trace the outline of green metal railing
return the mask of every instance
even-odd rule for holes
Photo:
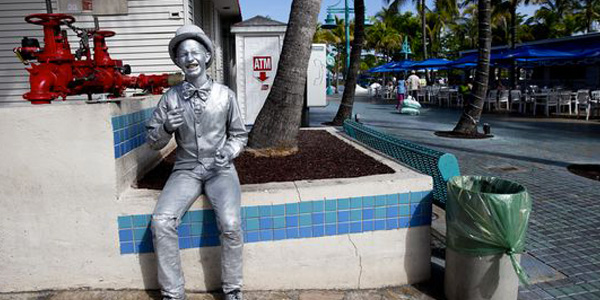
[[[444,208],[447,198],[447,182],[451,177],[460,175],[457,158],[452,154],[446,153],[431,149],[408,141],[402,140],[378,131],[351,120],[346,120],[343,125],[344,131],[351,137],[368,146],[393,158],[398,161],[432,177],[434,185],[433,197],[436,204]]]

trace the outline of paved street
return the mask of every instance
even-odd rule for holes
[[[452,130],[462,111],[455,109],[423,108],[420,116],[401,115],[395,112],[393,103],[366,98],[357,98],[354,111],[363,123],[400,138],[456,155],[463,175],[484,175],[497,176],[516,181],[525,185],[532,195],[533,207],[528,231],[526,263],[532,273],[533,284],[520,290],[519,299],[547,299],[568,297],[572,299],[600,299],[600,182],[573,175],[566,168],[570,163],[591,163],[600,164],[600,122],[571,119],[522,117],[505,114],[484,114],[481,121],[491,125],[494,138],[482,140],[472,140],[441,138],[432,134],[437,130]],[[331,121],[339,104],[339,96],[330,98],[330,104],[325,108],[311,108],[311,126],[320,126],[321,122]]]

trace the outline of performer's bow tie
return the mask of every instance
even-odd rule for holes
[[[200,88],[196,88],[193,84],[186,82],[183,85],[183,90],[182,92],[185,99],[189,99],[196,95],[202,100],[205,101],[208,99],[209,94],[209,90],[207,89]]]

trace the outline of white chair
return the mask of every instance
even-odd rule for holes
[[[507,90],[501,90],[498,96],[497,102],[499,111],[502,107],[502,103],[505,103],[506,107],[506,110],[509,110],[509,91]]]
[[[562,109],[560,109],[564,106],[567,106],[569,115],[573,114],[572,113],[571,102],[571,92],[569,91],[561,91],[559,94],[558,108],[557,110],[558,112],[562,112]]]
[[[494,89],[489,91],[484,103],[483,107],[485,111],[485,109],[486,103],[488,107],[488,111],[491,111],[491,105],[494,105],[494,107],[497,107],[497,90]]]
[[[521,92],[520,90],[511,90],[510,93],[510,109],[508,110],[512,110],[512,108],[514,105],[518,105],[518,111],[519,113],[523,113],[523,99],[520,97],[522,97]]]
[[[443,87],[439,89],[439,93],[438,96],[440,107],[444,106],[444,102],[447,102],[447,106],[450,107],[450,96],[449,89],[445,87]]]
[[[422,102],[426,101],[427,93],[426,94],[426,89],[423,87],[422,87],[418,90],[417,91],[417,99],[414,99],[420,102]]]
[[[558,94],[555,92],[549,91],[551,92],[541,92],[545,95],[543,96],[539,96],[535,97],[535,101],[533,110],[533,114],[535,117],[537,105],[538,106],[544,106],[545,108],[544,110],[545,116],[549,116],[550,107],[554,107],[557,108],[558,104]]]
[[[586,112],[586,120],[589,120],[590,115],[591,111],[591,104],[589,90],[578,90],[576,96],[575,111],[576,109],[576,116],[579,117],[579,112],[581,108],[584,108]]]
[[[430,93],[429,95],[431,104],[432,103],[436,103],[434,104],[440,105],[439,99],[439,95],[440,87],[438,86],[434,86],[430,89]]]

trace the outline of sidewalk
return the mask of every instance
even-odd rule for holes
[[[456,155],[463,175],[480,175],[497,176],[516,181],[526,186],[530,192],[533,200],[533,209],[530,220],[524,265],[532,277],[532,285],[520,288],[519,299],[550,299],[557,298],[586,299],[600,299],[600,182],[573,175],[565,169],[569,164],[576,163],[600,164],[600,122],[570,119],[544,118],[523,118],[502,114],[482,116],[482,123],[490,123],[495,138],[483,140],[469,140],[441,138],[432,134],[437,130],[452,130],[462,112],[456,109],[423,108],[420,116],[401,115],[394,111],[394,104],[387,104],[367,98],[358,97],[353,112],[359,114],[361,122],[395,136]],[[318,126],[322,122],[331,120],[336,112],[341,96],[331,97],[327,108],[311,108],[311,125]]]

